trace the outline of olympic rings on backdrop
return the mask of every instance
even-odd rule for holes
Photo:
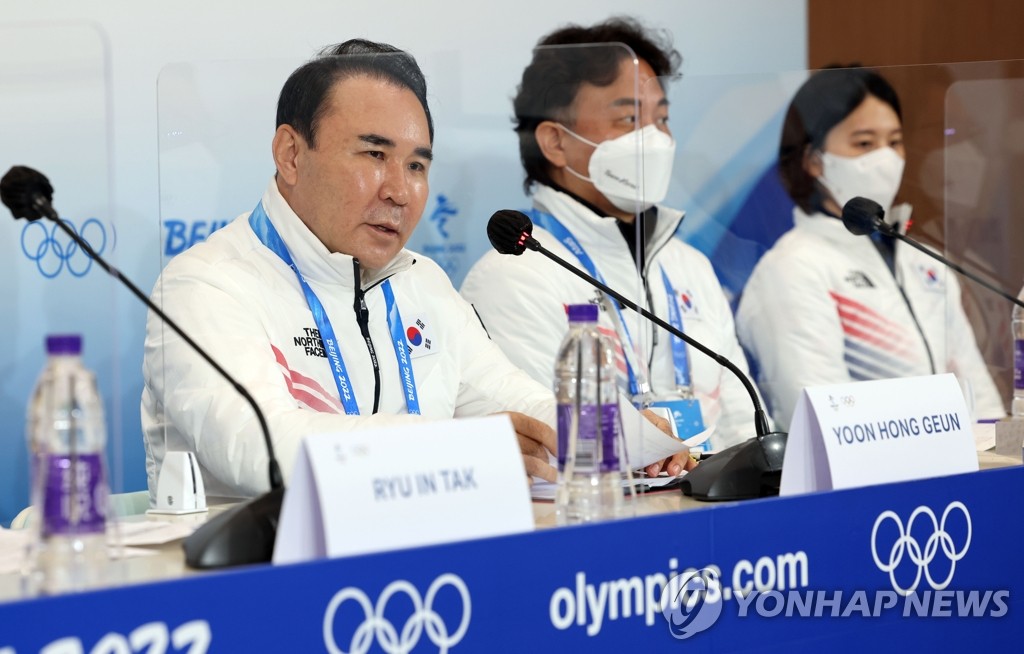
[[[71,275],[81,278],[87,274],[93,265],[92,258],[53,222],[37,220],[27,223],[21,233],[21,248],[26,258],[35,262],[38,270],[45,278],[52,279],[56,277],[66,268]],[[107,230],[97,218],[87,218],[79,229],[69,220],[62,219],[62,222],[89,244],[97,254],[103,255],[108,245]]]

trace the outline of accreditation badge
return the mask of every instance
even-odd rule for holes
[[[671,414],[677,430],[677,435],[681,440],[685,440],[704,431],[705,427],[699,402],[695,397],[668,400],[661,400],[650,403],[649,407],[659,407],[667,409]],[[698,451],[708,451],[710,442],[706,440],[704,442],[689,449]]]

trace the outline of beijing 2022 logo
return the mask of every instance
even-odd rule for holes
[[[93,263],[92,258],[53,222],[38,220],[27,223],[22,230],[20,241],[24,256],[35,263],[40,274],[47,279],[55,278],[65,271],[75,277],[83,277],[91,270]],[[102,255],[108,248],[113,249],[113,237],[108,238],[107,229],[97,218],[88,218],[78,228],[71,220],[61,219],[67,226],[89,244],[97,254]]]
[[[435,206],[428,219],[429,223],[433,224],[436,229],[437,239],[423,243],[420,249],[426,255],[432,258],[446,273],[450,278],[457,279],[463,265],[466,254],[467,246],[465,242],[456,242],[448,229],[448,223],[458,215],[459,210],[449,196],[442,194],[438,194]]]

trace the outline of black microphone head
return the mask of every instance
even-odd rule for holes
[[[14,166],[0,180],[0,201],[9,208],[16,219],[25,218],[31,221],[46,217],[47,213],[44,208],[49,206],[53,195],[53,189],[48,180],[43,174],[31,168],[23,166]],[[44,202],[40,203],[41,198]]]
[[[493,214],[488,223],[487,230],[488,237],[493,247],[499,252],[503,254],[521,255],[531,242],[536,242],[532,238],[533,223],[529,217],[521,212],[513,210],[499,210]]]
[[[877,202],[863,197],[854,197],[846,203],[842,211],[842,221],[847,230],[856,235],[864,235],[871,234],[877,231],[888,231],[884,221],[885,211]]]

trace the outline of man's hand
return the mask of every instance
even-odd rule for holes
[[[645,471],[648,477],[657,477],[661,472],[665,472],[670,476],[678,476],[684,471],[692,470],[698,463],[690,457],[688,452],[681,452],[659,462],[654,463],[646,467]],[[670,423],[664,418],[649,410],[643,410],[642,415],[663,432],[674,437]]]
[[[557,471],[549,462],[548,452],[553,454],[557,453],[557,439],[554,430],[544,422],[521,413],[507,412],[514,428],[522,455],[526,473],[530,477],[538,477],[550,482],[557,482]]]

